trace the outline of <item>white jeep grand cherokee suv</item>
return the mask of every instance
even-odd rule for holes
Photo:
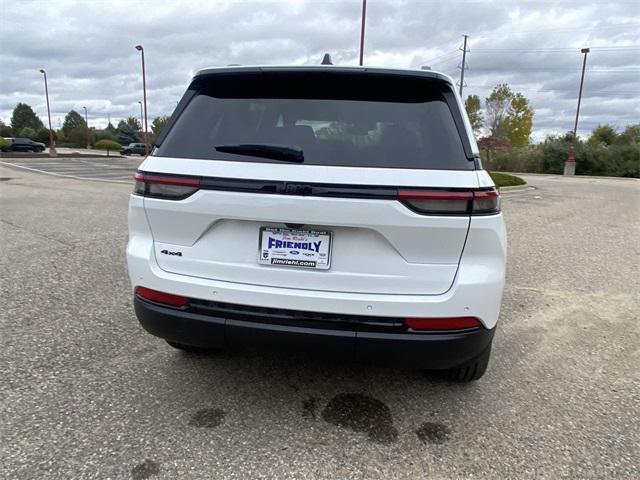
[[[498,194],[488,173],[482,169],[478,152],[464,109],[449,77],[430,71],[321,66],[313,67],[232,67],[201,70],[194,78],[148,158],[140,166],[130,201],[127,258],[137,317],[145,329],[178,349],[195,350],[248,344],[317,350],[332,358],[341,355],[364,360],[446,371],[451,379],[465,381],[479,379],[486,370],[500,307],[505,275],[506,234]]]

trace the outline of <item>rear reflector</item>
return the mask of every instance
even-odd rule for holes
[[[414,330],[457,330],[477,328],[482,326],[481,322],[475,317],[462,317],[440,318],[425,318],[415,317],[413,318],[406,318],[404,321],[405,326]]]
[[[499,193],[494,189],[490,190],[474,191],[470,190],[464,191],[430,190],[399,190],[397,198],[408,207],[415,212],[423,214],[456,215],[487,214],[500,212],[500,198]]]
[[[138,296],[146,300],[175,307],[182,307],[188,304],[189,299],[186,297],[162,292],[143,287],[137,287],[135,291]]]
[[[142,196],[172,200],[180,200],[186,198],[196,192],[200,187],[200,179],[196,177],[173,176],[136,172],[135,177],[136,182],[134,189],[134,193]]]

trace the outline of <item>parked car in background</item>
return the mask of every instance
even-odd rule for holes
[[[40,142],[36,142],[30,139],[26,138],[6,138],[10,143],[9,147],[4,147],[2,151],[21,152],[43,152],[46,148],[45,144]]]
[[[131,143],[128,145],[123,147],[120,152],[121,155],[132,155],[134,154],[145,155],[145,143]],[[149,152],[151,148],[147,147],[146,151]]]

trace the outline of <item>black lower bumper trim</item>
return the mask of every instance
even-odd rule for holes
[[[345,358],[390,365],[408,366],[424,369],[444,369],[457,366],[479,355],[491,344],[495,329],[480,329],[457,332],[429,333],[408,333],[374,332],[366,330],[346,330],[329,324],[324,328],[241,320],[235,315],[226,319],[221,312],[215,316],[161,306],[135,296],[134,303],[136,314],[141,324],[149,333],[168,340],[189,345],[215,348],[249,346],[266,347],[287,350],[294,350],[321,355],[330,358]]]

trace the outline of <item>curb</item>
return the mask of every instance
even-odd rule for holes
[[[515,192],[520,191],[535,190],[535,187],[528,185],[519,185],[515,186],[511,186],[499,187],[499,191],[502,192]]]
[[[562,174],[542,173],[513,172],[497,172],[521,177],[532,176],[546,177],[557,178],[565,178],[569,179],[573,178],[584,179],[600,179],[623,180],[631,180],[640,181],[640,178],[632,177],[615,177],[609,176],[587,175],[582,175],[578,174],[569,176],[566,176]]]

